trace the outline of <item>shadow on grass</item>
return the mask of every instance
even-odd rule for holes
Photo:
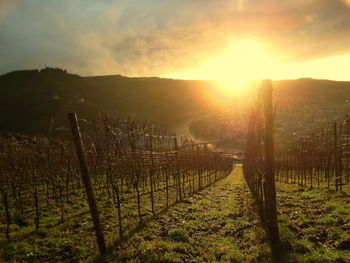
[[[157,211],[155,214],[150,216],[138,223],[135,227],[131,229],[126,232],[121,236],[115,240],[109,245],[107,249],[107,253],[104,255],[97,256],[94,261],[95,262],[104,263],[102,262],[107,262],[109,261],[108,256],[112,253],[114,248],[121,245],[125,242],[129,240],[131,238],[136,234],[145,228],[151,222],[155,220],[160,218],[160,217],[168,212],[168,210],[176,205],[183,203],[188,203],[188,199],[187,198],[183,199],[184,200],[174,202],[174,203]],[[206,189],[217,182],[215,182],[212,184],[207,186],[205,189]],[[202,190],[198,192],[194,194],[200,194],[203,189]],[[190,197],[194,196],[192,195],[193,196],[188,196]]]

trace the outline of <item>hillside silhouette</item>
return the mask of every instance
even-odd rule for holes
[[[112,76],[86,77],[70,74],[61,69],[46,68],[42,70],[26,70],[13,72],[0,76],[0,86],[2,94],[0,101],[0,129],[13,132],[19,132],[28,134],[47,133],[54,122],[54,128],[67,127],[66,113],[73,111],[78,113],[81,118],[91,118],[99,112],[108,113],[115,115],[133,115],[139,118],[158,122],[173,128],[179,127],[188,121],[192,115],[214,106],[209,97],[215,88],[212,83],[205,81],[189,81],[155,78],[130,78],[118,75]]]
[[[87,77],[71,74],[65,70],[57,68],[47,68],[40,70],[25,70],[12,72],[0,76],[0,87],[2,96],[0,98],[0,130],[23,133],[28,135],[41,134],[53,136],[61,136],[67,129],[68,125],[66,117],[67,112],[75,112],[82,118],[91,119],[99,112],[115,115],[131,115],[141,119],[158,122],[180,133],[185,132],[191,133],[195,138],[208,140],[217,139],[229,143],[228,139],[230,133],[239,140],[243,137],[238,122],[230,123],[231,128],[221,130],[221,134],[212,134],[210,130],[217,131],[221,129],[210,129],[220,126],[220,122],[227,122],[229,118],[238,119],[238,114],[232,117],[232,112],[225,114],[227,107],[223,109],[218,100],[224,98],[218,98],[216,84],[210,81],[178,80],[151,77],[131,78],[119,75]],[[329,116],[324,116],[323,121],[345,114],[350,108],[349,98],[350,82],[306,79],[274,81],[275,87],[275,96],[281,109],[280,114],[296,116],[295,111],[306,117],[299,117],[297,126],[312,120],[313,116],[309,112],[314,110],[319,111],[320,107],[327,108]],[[228,107],[235,107],[226,101]],[[332,109],[328,109],[328,105],[332,105]],[[289,133],[295,131],[283,131]]]

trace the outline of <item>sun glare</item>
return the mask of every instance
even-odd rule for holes
[[[267,50],[263,44],[253,40],[247,39],[229,43],[223,51],[194,68],[175,75],[171,75],[171,77],[183,79],[189,79],[216,80],[218,84],[218,89],[225,95],[230,95],[245,91],[242,88],[253,81],[265,79],[290,79],[307,77],[314,78],[326,78],[336,80],[344,80],[344,76],[348,76],[348,68],[350,68],[350,53],[338,56],[328,57],[305,61],[296,62],[290,61],[284,56],[277,56],[271,47]]]
[[[222,88],[228,92],[239,89],[249,82],[254,80],[264,78],[264,70],[270,62],[266,54],[258,43],[248,40],[243,40],[243,41],[230,44],[225,51],[212,61],[209,64],[214,78],[221,84]]]
[[[188,79],[188,78],[207,79],[216,80],[218,83],[221,90],[228,94],[238,90],[251,81],[263,78],[266,78],[266,69],[271,64],[270,60],[260,44],[251,40],[243,40],[230,43],[222,52],[195,68],[178,75],[176,77]]]

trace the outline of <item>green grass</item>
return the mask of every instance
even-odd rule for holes
[[[127,241],[113,250],[108,257],[107,261],[114,262],[271,262],[270,249],[264,232],[260,225],[260,221],[254,210],[249,191],[244,182],[241,169],[237,168],[231,175],[183,202],[176,205],[153,221]]]
[[[118,237],[118,228],[116,208],[108,201],[99,200],[100,211],[107,243],[111,251],[106,258],[107,262],[185,262],[189,260],[195,262],[258,262],[262,259],[268,261],[269,251],[264,234],[252,207],[251,198],[243,179],[241,169],[236,169],[230,176],[177,204],[160,214],[153,220],[149,221],[145,220],[145,226],[139,231],[130,235],[129,239],[121,245],[115,243]],[[41,227],[39,231],[35,231],[33,224],[33,216],[24,219],[29,221],[31,225],[21,228],[11,224],[11,240],[0,239],[0,261],[11,262],[92,262],[98,254],[98,250],[96,246],[90,217],[84,200],[76,200],[72,207],[67,207],[66,218],[63,223],[58,223],[60,218],[59,210],[42,208],[42,216]],[[132,225],[137,217],[135,202],[126,201],[125,206],[136,213],[130,215],[126,225]],[[142,206],[148,209],[143,211],[150,215],[150,203]],[[3,224],[0,232],[4,231]]]
[[[312,189],[302,188],[293,184],[277,183],[277,198],[279,214],[279,222],[281,238],[284,245],[290,254],[286,258],[285,262],[350,262],[350,207],[349,196],[345,192],[341,193],[324,189]]]
[[[140,230],[130,235],[128,239],[122,243],[115,243],[118,227],[115,209],[111,209],[111,204],[103,204],[102,218],[109,248],[109,252],[103,261],[112,263],[127,262],[143,262],[147,263],[170,262],[272,262],[271,253],[266,236],[256,212],[250,193],[243,178],[241,168],[237,167],[229,176],[198,193],[171,207],[166,211],[157,215],[153,220],[146,222]],[[283,248],[283,254],[280,262],[350,262],[350,203],[348,194],[320,189],[305,189],[293,184],[277,183],[278,216],[280,232]],[[37,232],[28,227],[14,232],[11,240],[0,239],[0,262],[90,262],[96,259],[97,251],[92,227],[88,213],[80,213],[87,208],[78,203],[76,214],[61,224],[56,224],[60,217],[49,218],[42,224],[55,224],[52,227],[44,227]]]
[[[44,262],[61,261],[68,262],[91,261],[98,256],[98,249],[96,244],[94,232],[92,228],[92,222],[85,196],[81,194],[70,195],[70,202],[64,202],[64,222],[61,222],[60,209],[52,196],[47,201],[44,191],[39,192],[40,226],[39,231],[35,231],[35,211],[33,201],[31,196],[23,196],[24,204],[24,209],[23,213],[18,209],[14,209],[15,205],[14,200],[11,200],[10,205],[11,220],[10,229],[10,240],[5,240],[5,235],[6,223],[4,214],[4,210],[0,203],[0,262]],[[106,192],[96,191],[98,206],[107,244],[111,246],[119,237],[119,228],[117,214],[117,208]],[[127,234],[138,227],[139,219],[135,194],[131,191],[124,191],[124,198],[122,201],[122,212],[124,233]],[[152,218],[151,205],[149,194],[149,187],[141,188],[141,210],[144,221],[148,221]],[[161,189],[154,192],[156,213],[166,206],[165,189],[165,185],[159,184]],[[169,205],[173,205],[176,201],[175,196],[175,186],[169,186]],[[189,195],[189,182],[186,182],[186,194]],[[170,185],[174,184],[171,180]]]

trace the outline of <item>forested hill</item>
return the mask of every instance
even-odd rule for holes
[[[46,68],[41,70],[28,70],[11,72],[0,76],[0,130],[30,134],[43,134],[54,136],[62,134],[62,129],[69,127],[65,116],[69,112],[77,112],[81,118],[93,118],[98,112],[109,113],[113,115],[134,115],[138,118],[158,122],[167,126],[171,129],[181,132],[189,129],[195,137],[206,140],[215,139],[224,140],[231,136],[242,139],[242,128],[238,122],[232,122],[227,129],[221,129],[224,123],[231,118],[237,117],[231,112],[225,116],[228,107],[235,107],[236,101],[218,94],[218,90],[215,83],[210,81],[196,81],[155,78],[130,78],[119,75],[91,77],[83,77],[68,73],[64,70],[56,68]],[[289,80],[274,81],[275,97],[279,104],[279,115],[277,124],[292,120],[296,112],[301,112],[294,126],[303,126],[303,122],[309,122],[321,114],[324,120],[330,119],[335,114],[341,115],[345,112],[350,112],[350,82],[341,82],[325,80],[303,79]],[[244,110],[245,93],[238,99],[241,109]],[[284,129],[284,133],[288,134],[294,131]],[[326,108],[325,115],[319,112]],[[221,108],[224,103],[226,108]]]
[[[92,118],[98,112],[109,113],[113,115],[128,114],[135,115],[137,118],[156,121],[168,126],[173,129],[184,125],[188,125],[188,121],[194,116],[215,106],[211,97],[215,89],[214,84],[208,81],[190,81],[156,78],[130,78],[118,75],[112,76],[86,77],[70,74],[63,70],[47,68],[41,71],[37,70],[16,71],[0,76],[0,130],[19,132],[29,134],[47,134],[53,122],[56,129],[67,126],[66,113],[75,111],[83,118]],[[51,133],[55,133],[55,129],[51,129]]]
[[[337,102],[338,99],[350,98],[349,94],[350,88],[350,81],[342,81],[324,80],[308,78],[300,78],[302,79],[288,80],[282,80],[274,81],[273,85],[276,91],[276,96],[281,98],[298,97],[303,100],[307,100],[314,96],[319,97],[325,98],[333,102]]]

